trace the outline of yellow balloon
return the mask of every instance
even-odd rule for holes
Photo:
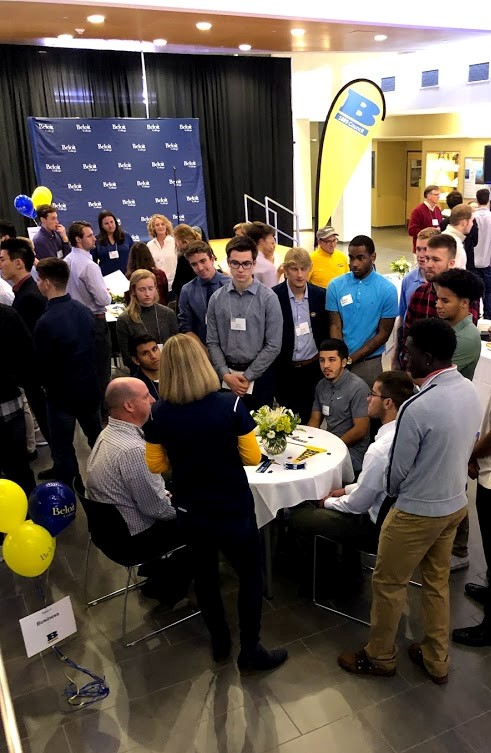
[[[52,193],[50,189],[44,186],[38,186],[34,191],[31,197],[35,210],[40,206],[46,204],[51,204],[52,198]]]
[[[8,533],[23,523],[26,517],[28,504],[26,495],[21,487],[14,482],[7,479],[0,479],[0,532]]]
[[[53,560],[56,547],[56,541],[47,530],[31,521],[26,521],[6,536],[3,546],[3,554],[5,562],[15,573],[27,577],[34,577],[40,575],[49,567]]]

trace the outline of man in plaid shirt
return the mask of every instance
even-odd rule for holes
[[[441,273],[455,267],[456,247],[455,239],[451,236],[446,234],[438,234],[428,240],[426,256],[425,270],[426,282],[416,289],[412,295],[406,312],[401,347],[401,362],[404,369],[406,360],[406,349],[405,344],[410,328],[415,321],[424,318],[437,318],[436,307],[437,295],[432,281]],[[469,308],[475,325],[479,317],[479,301],[473,301]]]

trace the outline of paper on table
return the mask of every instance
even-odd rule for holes
[[[130,285],[129,281],[120,269],[114,272],[107,275],[103,278],[106,286],[110,293],[114,295],[123,296],[125,292],[129,290]]]
[[[250,382],[246,394],[252,394],[254,385],[254,380]],[[244,372],[231,369],[228,370],[232,374],[236,374],[243,375]],[[230,388],[222,379],[222,386],[221,384],[222,389],[226,389],[230,390]]]

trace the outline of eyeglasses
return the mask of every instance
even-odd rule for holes
[[[369,397],[377,397],[383,399],[387,399],[387,396],[386,396],[376,393],[372,390],[370,390],[369,395]]]
[[[331,237],[329,238],[325,238],[319,239],[319,242],[329,244],[333,244],[337,243],[337,238],[335,237]]]
[[[245,262],[240,262],[236,260],[229,260],[228,262],[228,266],[233,269],[237,269],[241,268],[246,269],[250,269],[253,265],[254,262],[250,260],[244,261]]]

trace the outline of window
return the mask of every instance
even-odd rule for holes
[[[438,86],[439,82],[439,72],[438,68],[433,70],[423,71],[421,75],[421,88],[425,88],[434,87]]]
[[[474,64],[469,65],[468,82],[469,83],[484,81],[489,81],[489,62],[484,63]]]
[[[388,92],[395,91],[395,76],[391,76],[389,77],[385,77],[381,78],[381,88],[383,92]]]

